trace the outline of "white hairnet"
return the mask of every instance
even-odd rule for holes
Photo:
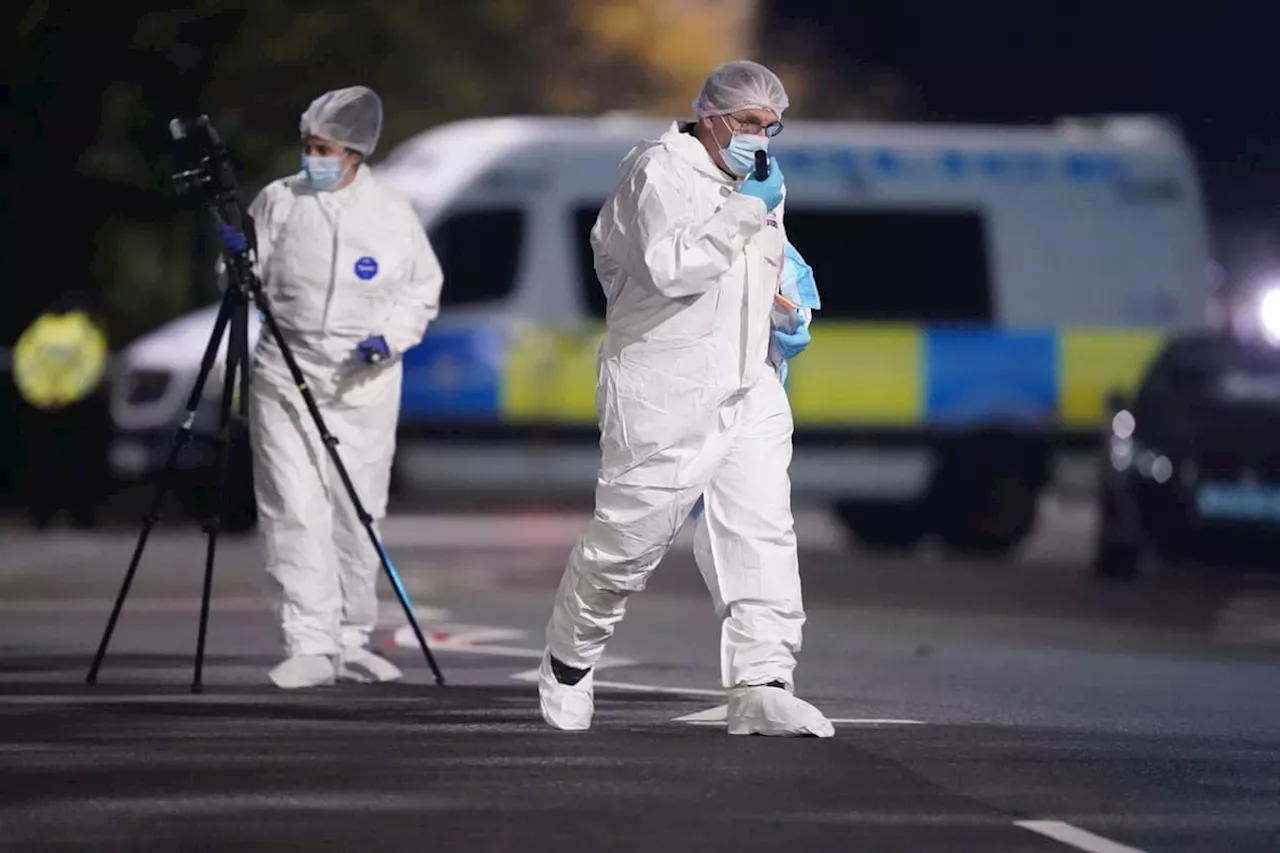
[[[300,127],[302,135],[312,135],[333,141],[368,156],[374,152],[382,128],[383,110],[381,99],[375,92],[364,86],[355,86],[328,92],[315,99],[301,116]]]
[[[693,112],[696,119],[712,116],[723,115],[749,108],[772,109],[780,118],[789,105],[789,100],[782,83],[778,76],[761,64],[751,61],[733,61],[717,67],[707,78],[698,97],[693,102]]]

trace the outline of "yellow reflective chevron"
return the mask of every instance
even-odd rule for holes
[[[50,314],[42,315],[20,337],[15,348],[13,368],[15,383],[23,397],[36,408],[51,409],[75,403],[92,393],[99,385],[104,375],[108,356],[107,340],[100,328],[83,312],[78,311],[60,315]]]
[[[925,391],[924,336],[922,328],[906,324],[842,324],[834,323],[814,323],[811,330],[812,341],[806,352],[789,363],[788,393],[796,426],[898,426],[918,424],[924,420]]]
[[[1099,424],[1105,415],[1105,395],[1112,389],[1132,391],[1164,340],[1162,333],[1147,330],[1065,329],[1058,332],[1059,349],[1058,370],[1058,412],[1062,424],[1069,427],[1092,426]]]
[[[576,424],[594,424],[597,419],[595,400],[597,352],[604,329],[603,324],[586,324],[575,330],[550,329],[532,324],[514,326],[509,336],[507,355],[501,383],[500,410],[505,421]]]

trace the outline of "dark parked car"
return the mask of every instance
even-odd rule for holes
[[[1148,555],[1164,561],[1197,561],[1265,567],[1280,559],[1280,348],[1207,333],[1172,337],[1152,361],[1131,399],[1113,392],[1109,401],[1110,423],[1101,452],[1098,535],[1093,568],[1099,577],[1133,577]]]

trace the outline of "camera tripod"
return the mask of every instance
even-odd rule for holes
[[[364,506],[338,452],[338,440],[329,431],[306,380],[268,306],[249,254],[256,249],[252,219],[241,205],[226,149],[205,115],[190,125],[176,118],[169,127],[176,142],[197,134],[206,152],[201,167],[176,174],[173,179],[180,192],[201,192],[217,225],[236,225],[248,242],[237,251],[224,250],[229,281],[178,431],[158,481],[129,565],[86,681],[94,685],[151,531],[161,518],[160,507],[175,473],[180,452],[190,440],[193,424],[224,335],[229,334],[224,363],[223,386],[216,442],[216,479],[212,514],[203,526],[207,541],[192,693],[201,693],[203,666],[215,554],[222,513],[231,442],[248,423],[249,377],[248,327],[250,305],[256,306],[280,350],[293,381],[300,392],[321,439],[400,602],[438,686],[445,681],[419,625],[406,591],[374,528],[373,519]]]

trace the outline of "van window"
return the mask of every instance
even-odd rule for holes
[[[443,269],[444,281],[441,296],[441,308],[500,300],[513,292],[525,234],[525,211],[519,207],[463,211],[446,217],[430,230],[429,238]]]
[[[994,317],[983,218],[975,212],[806,210],[802,208],[786,212],[787,235],[815,271],[823,306],[821,316],[826,319],[934,322],[943,321],[990,322]],[[582,205],[573,211],[576,252],[584,301],[593,317],[602,318],[605,313],[605,298],[594,271],[589,235],[601,205]]]
[[[825,319],[934,322],[945,321],[992,321],[993,309],[983,219],[979,213],[943,211],[860,211],[787,209],[785,220],[788,238],[814,270],[822,302],[821,316]]]
[[[604,203],[603,199],[599,204],[577,206],[572,213],[575,256],[579,271],[579,281],[584,304],[590,316],[602,320],[606,315],[607,301],[594,269],[594,259],[590,241],[590,233]]]

